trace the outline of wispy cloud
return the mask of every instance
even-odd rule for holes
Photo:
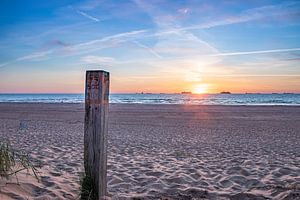
[[[78,10],[76,12],[81,15],[93,21],[98,22],[101,20],[88,14],[82,11]]]
[[[228,17],[225,19],[218,20],[191,26],[182,26],[175,17],[174,20],[170,19],[167,24],[160,21],[160,17],[164,15],[168,15],[167,11],[162,10],[153,4],[153,5],[141,0],[134,0],[135,3],[149,15],[157,26],[157,29],[152,30],[148,29],[143,29],[128,31],[72,45],[58,40],[53,41],[54,46],[58,48],[47,51],[35,52],[31,54],[20,57],[11,62],[7,62],[0,64],[0,67],[6,66],[14,62],[30,60],[39,60],[51,55],[64,56],[83,54],[107,48],[112,48],[127,42],[132,42],[141,48],[149,52],[157,58],[166,60],[171,59],[191,59],[197,68],[199,64],[204,65],[214,64],[221,60],[216,58],[209,60],[209,56],[215,57],[244,55],[274,53],[295,51],[299,51],[299,48],[285,49],[275,49],[259,51],[231,52],[221,52],[211,44],[203,40],[192,32],[189,30],[199,29],[203,29],[220,26],[246,22],[272,16],[279,16],[287,14],[291,12],[296,12],[293,6],[300,4],[296,2],[285,2],[280,4],[261,7],[247,10],[235,16]],[[96,22],[101,20],[80,10],[73,8],[72,12],[76,12],[82,16]],[[152,46],[145,45],[140,39],[150,38],[155,37],[155,41]],[[179,8],[176,13],[185,14],[190,13],[190,8]],[[96,57],[85,57],[84,60],[89,61],[96,60]],[[107,60],[99,59],[98,62],[109,61]],[[65,49],[65,54],[59,54],[64,51]],[[206,55],[205,62],[202,60]],[[172,37],[168,35],[172,33]]]
[[[39,60],[43,59],[48,55],[52,53],[52,50],[48,50],[48,51],[37,52],[24,56],[18,58],[14,61],[18,61],[33,60]]]
[[[219,62],[221,57],[217,58],[207,57],[204,59],[200,54],[215,54],[220,52],[210,44],[197,36],[188,30],[184,30],[180,23],[177,16],[172,17],[168,10],[165,10],[161,7],[143,0],[134,0],[137,6],[143,11],[150,16],[153,22],[156,26],[156,32],[147,35],[144,37],[156,37],[156,42],[152,46],[144,48],[146,51],[152,50],[161,57],[164,58],[159,60],[151,62],[146,62],[153,67],[157,66],[166,71],[180,71],[184,68],[183,73],[187,77],[191,75],[190,71],[194,71],[198,72],[200,68],[205,66],[208,67]],[[176,10],[181,14],[186,14],[190,11],[184,7],[183,9]],[[193,81],[202,81],[201,76],[197,75],[193,77]],[[168,33],[166,34],[160,34],[162,33]]]
[[[117,34],[108,36],[98,39],[80,43],[73,45],[60,44],[61,47],[59,48],[42,51],[35,52],[31,54],[19,57],[12,61],[7,62],[3,63],[0,63],[0,67],[3,67],[11,64],[16,62],[25,61],[33,61],[45,59],[46,57],[59,52],[59,53],[64,52],[64,54],[60,54],[59,56],[66,57],[64,56],[77,55],[95,51],[101,49],[113,47],[118,44],[133,40],[134,40],[139,37],[143,34],[147,32],[147,30],[133,30],[135,31],[130,31]]]
[[[160,59],[164,58],[161,56],[153,49],[152,48],[140,43],[141,42],[135,41],[132,42],[134,43],[138,46],[144,49],[145,49],[151,53],[151,54]]]
[[[295,14],[298,15],[300,14],[299,10],[300,2],[298,1],[288,1],[280,4],[271,5],[248,9],[244,11],[239,14],[225,17],[221,17],[224,19],[217,19],[199,24],[188,26],[183,27],[175,28],[175,26],[173,30],[166,30],[160,31],[156,34],[157,36],[162,35],[171,34],[175,31],[205,29],[207,29],[222,26],[237,24],[253,21],[262,19],[271,18],[277,21],[286,16],[291,16]]]
[[[99,6],[103,5],[103,1],[99,0],[87,0],[89,1],[85,1],[80,5],[79,6],[80,8],[84,10],[92,10],[98,7]]]
[[[267,18],[279,18],[286,15],[291,15],[300,11],[296,8],[300,6],[300,3],[296,1],[288,1],[278,4],[259,7],[246,10],[239,14],[225,18],[226,19],[216,20],[196,25],[183,27],[178,24],[176,20],[169,22],[165,24],[159,20],[165,13],[157,8],[152,4],[148,4],[147,1],[139,0],[135,0],[133,1],[151,17],[158,27],[158,32],[146,37],[156,37],[159,39],[157,44],[153,48],[149,47],[150,48],[161,55],[161,52],[172,52],[177,51],[177,58],[183,58],[192,57],[195,59],[195,54],[199,57],[209,57],[236,56],[240,55],[263,54],[279,53],[288,52],[299,51],[299,48],[276,49],[264,50],[247,51],[235,52],[221,52],[210,44],[204,41],[191,32],[189,32],[190,30],[203,29],[234,24],[247,22]],[[180,12],[186,13],[190,10],[181,7]],[[187,57],[184,54],[185,51],[189,54]],[[163,56],[167,59],[170,59],[170,57]],[[192,44],[187,46],[187,42]],[[191,45],[193,44],[198,44],[195,46]]]
[[[243,55],[260,54],[276,53],[289,52],[300,51],[300,48],[290,48],[286,49],[276,49],[266,50],[250,51],[233,52],[224,53],[220,53],[208,55],[206,56],[232,56]]]
[[[72,45],[70,44],[58,39],[53,39],[55,40],[52,40],[48,42],[47,42],[45,46],[47,47],[48,46],[52,47],[52,46],[56,47],[54,46],[62,47],[66,47]]]
[[[80,43],[76,45],[75,45],[71,48],[78,48],[89,47],[94,45],[98,45],[104,42],[112,41],[117,42],[122,42],[134,39],[142,34],[146,33],[148,31],[144,29],[141,30],[137,30],[125,32],[109,36],[98,39],[93,40],[86,42]]]
[[[182,14],[186,14],[191,10],[189,8],[181,8],[177,10],[178,13]]]
[[[50,55],[52,52],[52,50],[48,50],[48,51],[35,52],[31,54],[16,58],[17,59],[8,62],[2,63],[0,64],[0,68],[2,68],[17,62],[24,61],[37,61],[46,59],[48,55]]]
[[[82,57],[81,60],[81,61],[91,64],[99,64],[103,63],[107,64],[108,63],[113,63],[117,61],[112,57],[108,57],[96,56],[89,55],[89,56]]]
[[[12,62],[4,62],[6,63],[1,63],[0,66],[0,68],[4,67],[8,65],[12,64]]]
[[[141,30],[135,30],[121,33],[112,35],[89,41],[80,43],[64,48],[64,49],[67,53],[67,54],[61,56],[78,55],[89,53],[100,50],[109,48],[113,48],[124,43],[135,40],[139,38],[143,38],[145,34],[148,30],[143,29]]]

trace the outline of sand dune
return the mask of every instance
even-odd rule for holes
[[[112,199],[125,199],[135,197],[139,197],[147,199],[156,199],[162,197],[173,199],[300,199],[300,107],[244,106],[198,106],[176,105],[129,105],[113,104],[110,108],[108,162],[108,190]],[[30,153],[35,163],[40,166],[40,182],[24,172],[18,175],[20,185],[16,184],[15,177],[8,181],[0,178],[0,199],[74,199],[79,198],[80,188],[80,179],[83,169],[83,119],[84,113],[83,104],[12,104],[2,103],[0,107],[0,139],[9,139],[14,147],[24,149]]]

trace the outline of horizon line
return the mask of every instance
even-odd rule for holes
[[[285,91],[277,92],[236,92],[224,91],[208,93],[194,93],[190,91],[183,91],[179,92],[114,92],[110,93],[110,95],[112,94],[116,95],[121,94],[145,94],[143,95],[152,94],[173,94],[192,95],[203,95],[218,94],[222,94],[222,92],[229,92],[229,94],[300,94],[300,92],[289,92]],[[26,93],[22,92],[13,92],[9,93],[5,92],[0,92],[0,95],[85,95],[85,93],[59,93],[61,92],[55,93],[51,92],[47,93],[41,92],[30,92]],[[187,94],[183,94],[182,92],[188,92]]]

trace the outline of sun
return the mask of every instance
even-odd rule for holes
[[[192,92],[196,94],[203,94],[208,92],[208,85],[206,84],[199,84],[201,85],[196,85],[193,90]]]

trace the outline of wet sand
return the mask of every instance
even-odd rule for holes
[[[110,106],[108,146],[108,185],[109,195],[114,199],[124,199],[134,197],[139,197],[147,199],[155,199],[162,197],[175,199],[300,199],[300,107],[290,106],[211,106],[112,104]],[[0,103],[0,140],[9,140],[14,147],[24,149],[30,153],[35,163],[40,166],[40,182],[23,172],[18,176],[20,185],[16,184],[15,177],[10,180],[0,179],[0,199],[74,199],[79,198],[80,188],[80,177],[83,171],[83,123],[84,113],[83,104],[37,104],[15,103]]]

